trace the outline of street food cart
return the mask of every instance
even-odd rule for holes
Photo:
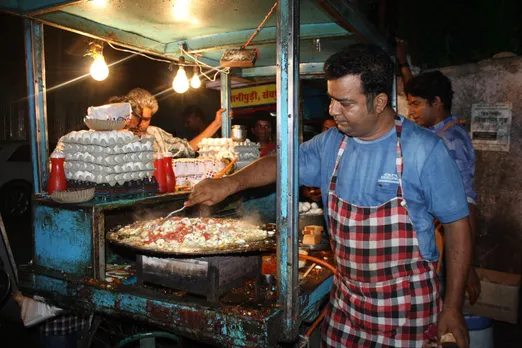
[[[181,1],[139,0],[133,1],[1,0],[0,9],[25,17],[25,39],[35,198],[33,211],[34,255],[32,264],[21,266],[19,271],[20,287],[25,294],[38,294],[50,303],[63,308],[84,310],[104,315],[122,316],[158,326],[163,330],[204,342],[225,346],[264,347],[275,346],[280,342],[295,342],[299,337],[299,328],[303,322],[312,323],[317,317],[328,296],[332,281],[331,271],[325,267],[299,282],[298,257],[298,153],[300,121],[298,111],[298,87],[300,77],[321,77],[323,60],[343,47],[356,42],[373,42],[385,47],[386,43],[349,0],[278,0],[277,4],[264,0]],[[226,289],[212,288],[216,293],[197,296],[189,292],[143,284],[131,277],[124,282],[112,283],[107,281],[107,265],[132,254],[130,250],[120,250],[106,241],[106,232],[114,226],[136,218],[132,211],[138,207],[142,210],[167,211],[181,206],[188,193],[167,194],[108,201],[94,201],[78,204],[62,204],[51,201],[45,194],[48,171],[46,164],[49,156],[47,133],[44,46],[43,31],[46,25],[67,30],[126,49],[177,63],[183,53],[197,54],[199,62],[218,67],[225,50],[241,48],[256,29],[260,29],[249,45],[257,49],[257,61],[251,66],[220,73],[222,106],[230,110],[230,88],[235,78],[253,81],[275,76],[277,87],[277,160],[278,166],[277,189],[277,281],[272,288],[260,287],[257,280],[236,282]],[[252,264],[254,268],[243,271],[259,279],[258,258],[246,254],[224,255],[222,261],[209,261],[213,273],[226,274],[226,265]],[[180,2],[189,5],[190,20],[179,20]],[[229,137],[230,117],[223,117],[223,137]],[[257,26],[272,9],[276,9],[261,28]],[[319,259],[331,261],[331,255],[322,252]],[[211,283],[220,281],[208,276]]]

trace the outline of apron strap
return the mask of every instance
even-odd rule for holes
[[[336,188],[337,179],[340,160],[346,148],[348,141],[348,136],[344,135],[339,148],[335,164],[333,173],[330,181],[329,188],[329,193],[334,193]]]
[[[397,137],[396,154],[396,168],[399,184],[397,190],[397,197],[403,198],[402,180],[403,166],[403,161],[401,141],[402,130],[403,126],[403,122],[401,118],[396,113],[395,118],[395,125]]]

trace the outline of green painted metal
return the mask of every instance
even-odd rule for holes
[[[51,11],[71,5],[80,3],[82,1],[74,0],[18,0],[18,10],[25,14],[39,13]]]
[[[236,48],[244,45],[252,34],[252,29],[235,32],[223,33],[196,38],[170,43],[166,45],[166,52],[179,53],[179,45],[185,45],[190,52],[203,52],[209,50],[217,50],[227,48]],[[348,31],[335,23],[315,23],[313,24],[302,24],[300,30],[300,36],[301,40],[306,40],[318,38],[326,38],[351,35]],[[275,43],[276,39],[276,27],[265,27],[260,31],[252,41],[251,45],[263,45],[269,43]]]
[[[162,56],[167,56],[164,54],[165,48],[165,44],[155,40],[122,30],[112,26],[105,25],[74,15],[61,11],[48,13],[35,17],[46,24],[87,36],[102,40],[106,40],[135,50]]]
[[[108,1],[105,8],[97,8],[89,1],[77,3],[73,1],[59,0],[20,0],[28,10],[47,9],[44,13],[29,15],[47,24],[99,39],[106,40],[140,51],[175,59],[180,55],[179,44],[185,44],[189,50],[202,53],[201,62],[217,66],[224,49],[243,45],[266,15],[274,2],[265,0],[224,0],[218,1],[192,0],[188,9],[189,17],[184,21],[176,19],[172,1],[154,0],[120,1]],[[368,21],[355,10],[348,0],[302,0],[299,9],[300,18],[301,62],[322,62],[341,47],[362,40],[379,43],[382,47],[387,44]],[[275,65],[276,55],[275,39],[276,25],[275,15],[272,15],[250,45],[258,47],[260,53],[256,65],[258,67]],[[27,14],[15,0],[0,0],[0,8]],[[321,39],[321,52],[315,52],[311,39]],[[65,4],[70,6],[59,7]]]

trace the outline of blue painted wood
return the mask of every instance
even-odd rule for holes
[[[227,110],[223,113],[222,124],[221,132],[223,137],[228,139],[231,135],[231,121],[230,117],[231,105],[231,79],[229,74],[225,73],[220,74],[221,87],[220,91],[221,95],[221,108],[225,108]]]
[[[218,308],[213,308],[177,294],[166,295],[150,292],[146,293],[136,286],[126,285],[112,286],[108,283],[80,282],[78,278],[68,279],[60,279],[35,272],[28,267],[20,270],[20,288],[27,294],[36,294],[45,298],[48,303],[67,309],[79,309],[84,312],[95,311],[104,315],[114,315],[123,316],[162,327],[170,331],[204,342],[209,342],[222,347],[275,347],[281,332],[280,320],[282,312],[281,308],[268,303],[258,308],[246,308],[241,305],[222,305]],[[303,316],[313,308],[318,308],[330,291],[332,280],[331,276],[314,289],[299,296],[299,303],[303,309],[299,316]]]
[[[48,268],[71,275],[83,277],[93,277],[93,251],[92,210],[87,209],[73,210],[68,210],[56,207],[51,207],[37,204],[34,208],[34,257],[33,261],[35,265]]]
[[[297,283],[299,275],[298,268],[298,201],[298,178],[299,110],[298,104],[299,98],[299,0],[278,0],[277,12],[278,27],[277,38],[277,64],[279,68],[276,73],[277,93],[277,204],[278,217],[277,222],[280,233],[280,238],[277,251],[278,263],[277,274],[279,294],[279,302],[283,310],[282,327],[282,341],[292,341],[297,338],[300,321]]]
[[[45,72],[44,35],[42,24],[33,20],[25,19],[24,21],[27,81],[27,85],[29,112],[31,151],[33,174],[33,188],[34,192],[39,192],[47,189],[43,186],[47,182],[48,172],[48,165],[47,167],[48,153],[47,124],[46,107]]]

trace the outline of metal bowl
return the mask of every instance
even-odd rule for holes
[[[237,141],[245,141],[247,138],[247,127],[243,125],[233,125],[231,129],[231,136],[232,140]]]

